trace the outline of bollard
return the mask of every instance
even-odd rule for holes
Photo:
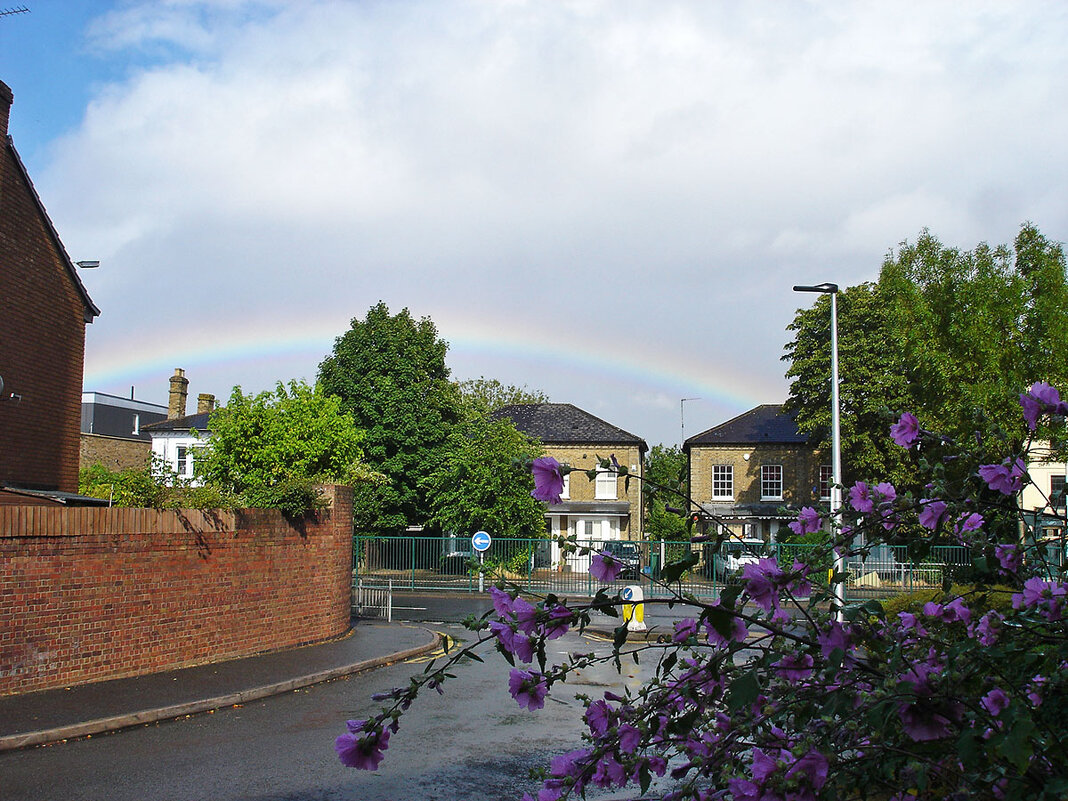
[[[621,597],[624,601],[623,610],[623,617],[628,631],[647,631],[644,621],[644,603],[643,592],[640,586],[634,585],[629,585],[622,588]]]

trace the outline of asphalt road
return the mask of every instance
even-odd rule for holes
[[[379,708],[369,695],[405,684],[409,676],[424,669],[423,661],[392,666],[240,707],[47,747],[0,754],[0,801],[143,801],[155,799],[202,799],[213,801],[398,801],[410,799],[441,801],[516,799],[538,787],[529,777],[529,768],[546,764],[551,755],[579,746],[582,704],[574,699],[576,692],[598,697],[608,687],[641,682],[641,668],[625,660],[622,677],[609,666],[594,668],[553,692],[544,709],[533,713],[520,708],[506,690],[508,666],[501,659],[488,658],[485,664],[469,660],[457,668],[458,680],[447,685],[444,697],[433,692],[419,700],[404,718],[377,773],[343,768],[333,753],[333,739],[344,730],[345,719],[367,717]],[[604,649],[608,646],[570,634],[553,642],[555,662],[565,651]],[[469,636],[460,627],[446,626],[441,630],[461,639]]]

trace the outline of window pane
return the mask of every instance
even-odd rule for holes
[[[1050,498],[1051,506],[1059,509],[1065,507],[1065,476],[1061,475],[1051,475]]]
[[[782,499],[782,465],[765,465],[761,467],[762,475],[762,484],[761,493],[762,499]]]
[[[733,465],[713,465],[712,485],[712,497],[729,499],[733,498]]]
[[[597,474],[595,490],[595,499],[616,499],[617,495],[617,477],[614,472],[604,471]]]
[[[829,500],[831,496],[831,486],[833,482],[833,470],[831,465],[820,465],[819,493],[822,500]]]

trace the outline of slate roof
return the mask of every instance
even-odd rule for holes
[[[511,404],[495,411],[491,417],[495,419],[509,418],[518,430],[547,444],[636,445],[643,453],[649,449],[643,439],[568,403]]]
[[[730,420],[687,439],[683,447],[687,450],[694,446],[784,444],[807,444],[809,440],[808,436],[799,430],[793,414],[784,412],[782,404],[765,404],[756,407]]]
[[[195,429],[200,433],[209,433],[208,420],[211,412],[205,412],[166,420],[142,426],[140,430],[154,433],[188,431]]]

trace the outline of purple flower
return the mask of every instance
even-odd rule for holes
[[[872,513],[874,506],[874,501],[870,490],[866,482],[861,481],[857,481],[850,490],[850,502],[854,510],[863,514]]]
[[[900,705],[898,709],[899,717],[906,733],[914,741],[921,742],[946,738],[951,732],[951,720],[927,699],[922,699],[917,703]]]
[[[799,681],[811,677],[814,660],[810,654],[788,654],[771,666],[777,670],[779,676],[790,681]]]
[[[641,734],[640,730],[629,724],[623,723],[618,728],[619,749],[624,753],[633,755],[641,741]]]
[[[921,525],[933,531],[937,529],[940,522],[947,510],[947,505],[940,500],[926,499],[921,500],[922,509],[919,515],[919,521]]]
[[[509,691],[519,705],[532,711],[542,708],[548,689],[544,675],[535,671],[527,671],[514,668],[510,671],[509,684]]]
[[[558,604],[551,607],[549,611],[549,619],[544,625],[545,635],[547,639],[551,640],[559,637],[566,633],[569,629],[574,616],[573,612],[565,605]]]
[[[980,700],[981,705],[993,716],[996,717],[1009,706],[1010,700],[1006,693],[999,688],[995,687]]]
[[[809,783],[817,793],[826,782],[829,770],[829,764],[825,756],[814,749],[809,751],[795,762],[786,773],[786,778],[788,779],[798,774],[802,774],[807,778]]]
[[[905,411],[901,416],[898,422],[891,426],[891,436],[895,443],[904,448],[909,449],[919,436],[919,429],[917,417]]]
[[[1030,430],[1034,431],[1037,426],[1038,417],[1047,412],[1060,413],[1061,401],[1059,393],[1055,388],[1045,382],[1035,382],[1028,392],[1020,395],[1020,402],[1024,412],[1024,416]]]
[[[1007,573],[1014,574],[1019,571],[1022,565],[1022,552],[1015,545],[1009,544],[1000,544],[995,546],[995,555],[1003,571]]]
[[[821,649],[821,654],[825,659],[830,657],[834,650],[839,649],[845,652],[849,650],[850,646],[850,632],[840,623],[836,621],[831,621],[826,629],[818,633],[818,639]]]
[[[740,617],[732,616],[731,621],[731,631],[728,637],[722,636],[715,628],[710,621],[706,619],[704,624],[708,642],[713,645],[724,646],[728,646],[732,642],[744,642],[748,635],[748,630],[744,622]]]
[[[604,736],[608,731],[612,722],[612,710],[604,700],[598,700],[591,703],[587,709],[585,717],[591,731],[595,736]]]
[[[978,513],[973,512],[969,514],[965,513],[960,516],[957,521],[956,528],[957,534],[961,533],[979,530],[985,523],[984,518]]]
[[[498,615],[503,617],[512,614],[513,610],[512,606],[513,600],[511,595],[495,586],[490,586],[489,591],[494,607]]]
[[[896,490],[893,485],[888,482],[881,482],[875,485],[874,491],[884,503],[893,503],[896,499]]]
[[[778,591],[775,580],[782,577],[782,573],[774,559],[768,558],[762,558],[755,564],[748,564],[744,566],[742,576],[745,581],[745,587],[751,599],[766,611],[770,611],[778,605]]]
[[[822,526],[822,521],[818,512],[813,507],[804,507],[798,516],[797,521],[792,522],[788,525],[796,535],[802,535],[814,532],[819,531]]]
[[[611,582],[617,579],[623,570],[623,563],[605,551],[601,551],[593,556],[590,566],[589,571],[594,578],[603,583]]]
[[[375,730],[373,722],[364,720],[351,720],[347,722],[349,732],[338,736],[335,741],[335,750],[340,760],[345,766],[365,770],[375,771],[382,760],[390,738],[389,729]]]
[[[559,462],[554,457],[539,457],[532,462],[532,470],[535,482],[535,488],[530,494],[536,499],[551,504],[556,504],[560,503],[563,486],[563,479]]]
[[[692,618],[687,618],[675,622],[674,627],[673,642],[679,643],[683,643],[696,636],[698,629],[697,622]]]
[[[1001,625],[1004,620],[1003,616],[995,610],[991,610],[984,615],[980,619],[975,629],[976,638],[981,645],[988,647],[995,644],[1000,634],[1001,629]]]
[[[978,471],[980,477],[988,485],[990,489],[1006,495],[1015,495],[1021,490],[1026,472],[1026,466],[1021,458],[1017,458],[1010,463],[1009,459],[998,465],[981,465]]]

